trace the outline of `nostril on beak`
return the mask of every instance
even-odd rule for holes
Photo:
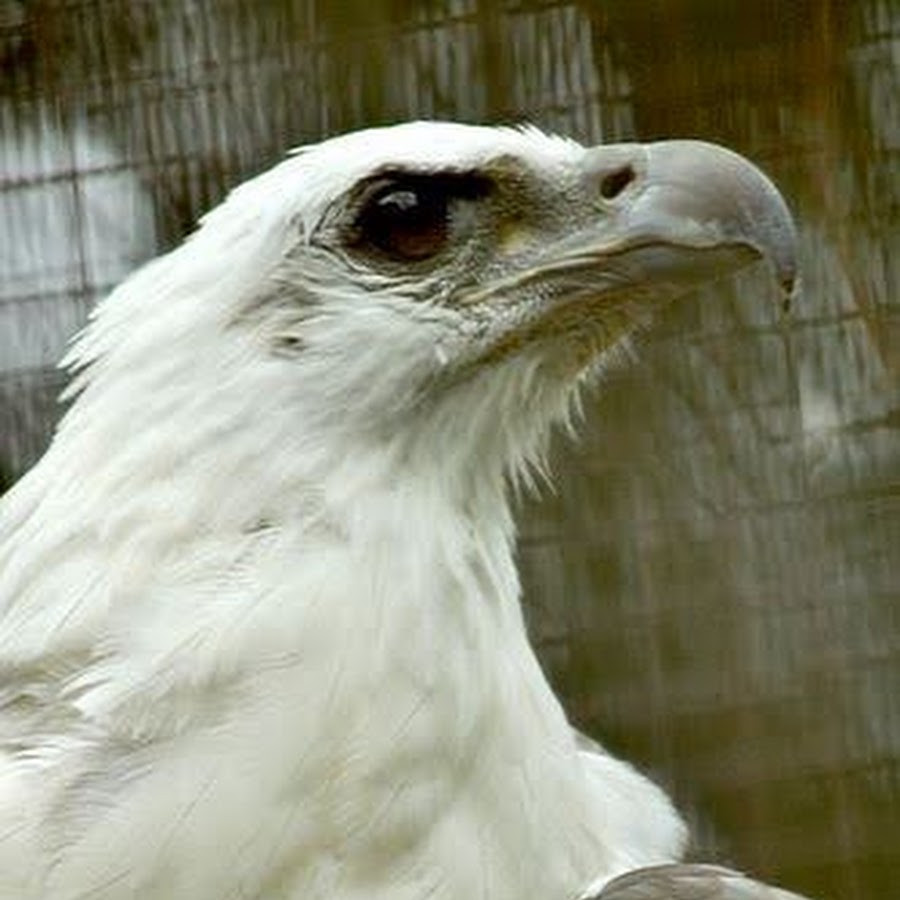
[[[600,193],[603,198],[607,200],[612,200],[621,194],[636,178],[636,172],[631,164],[627,164],[610,172],[603,176],[600,182]]]

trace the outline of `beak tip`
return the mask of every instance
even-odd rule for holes
[[[786,314],[790,312],[801,292],[801,280],[794,270],[788,276],[782,275],[779,280],[782,312]]]
[[[784,312],[788,311],[799,295],[801,288],[801,280],[798,267],[796,224],[787,206],[779,196],[782,209],[781,226],[776,232],[778,236],[768,254],[771,258],[780,291]]]

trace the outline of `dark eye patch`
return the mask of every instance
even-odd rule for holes
[[[354,220],[352,245],[373,251],[400,262],[416,262],[434,257],[446,248],[451,239],[454,207],[462,200],[473,200],[484,195],[491,186],[486,178],[470,174],[401,174],[380,177],[371,187]]]

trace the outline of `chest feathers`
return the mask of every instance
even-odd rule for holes
[[[93,885],[96,900],[221,900],[226,897],[260,900],[398,900],[541,897],[566,900],[599,875],[675,854],[681,827],[660,793],[628,767],[604,757],[604,776],[582,751],[528,644],[519,604],[509,512],[503,497],[485,494],[477,510],[446,503],[441,491],[405,478],[402,488],[381,485],[367,496],[355,487],[352,510],[342,512],[339,490],[307,497],[308,514],[289,525],[261,519],[239,537],[208,533],[145,571],[136,595],[112,600],[90,647],[61,641],[56,685],[61,739],[45,721],[24,761],[16,762],[17,780],[42,785],[23,833],[32,833],[42,864],[22,881],[42,900],[72,900],[67,885]],[[630,839],[654,817],[664,824],[659,841],[639,840],[643,856],[633,856]],[[70,655],[74,677],[64,677]]]

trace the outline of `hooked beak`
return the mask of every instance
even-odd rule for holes
[[[782,196],[763,172],[738,154],[717,145],[691,140],[674,140],[655,143],[598,146],[586,150],[582,165],[586,188],[597,206],[597,224],[571,238],[579,243],[578,255],[590,256],[608,266],[614,259],[618,277],[633,287],[648,286],[658,298],[672,297],[763,257],[768,260],[787,299],[793,293],[796,281],[796,234],[792,217]]]
[[[576,190],[567,196],[572,222],[568,233],[529,254],[523,267],[466,295],[466,305],[483,303],[507,313],[500,326],[476,352],[478,361],[501,359],[532,343],[551,350],[547,358],[567,376],[586,370],[623,336],[645,321],[645,314],[688,292],[761,259],[768,260],[788,304],[797,282],[795,226],[785,201],[766,175],[746,159],[727,149],[699,141],[675,140],[646,144],[603,145],[585,149],[576,174]]]

